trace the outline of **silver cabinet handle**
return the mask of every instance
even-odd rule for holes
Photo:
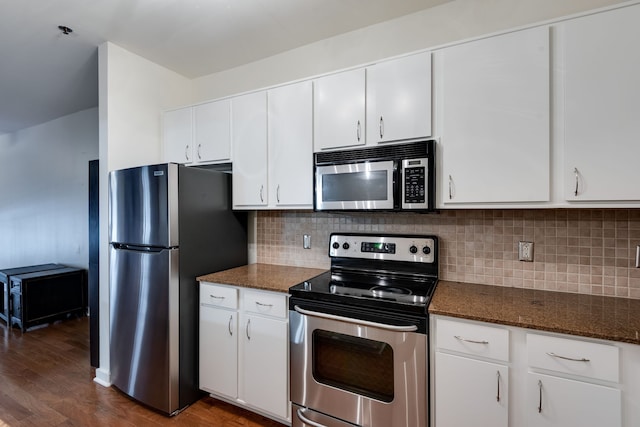
[[[324,313],[303,309],[298,306],[294,306],[294,310],[299,313],[304,315],[316,317],[324,319],[335,320],[359,325],[377,327],[383,329],[402,332],[409,332],[416,331],[418,328],[414,325],[400,326],[390,325],[374,322],[351,318],[330,314]]]
[[[462,336],[455,335],[454,338],[461,341],[477,344],[485,344],[483,345],[489,344],[489,342],[484,340],[480,341],[476,340],[472,340],[461,337]]]
[[[452,197],[452,176],[450,175],[448,176],[449,178],[448,188],[449,192],[449,198],[451,201]]]
[[[540,413],[542,412],[542,384],[541,380],[538,380],[539,394],[539,404],[537,409],[539,414]]]
[[[201,149],[201,144],[198,144],[197,151],[197,156],[200,161],[202,159],[200,151]]]
[[[264,202],[263,193],[263,191],[264,185],[261,185],[260,192],[260,196],[261,202]]]
[[[267,304],[261,303],[257,301],[256,300],[256,305],[264,307],[273,307],[273,304]]]
[[[185,157],[187,161],[191,160],[189,158],[188,152],[189,148],[189,144],[188,143],[185,147]]]
[[[233,336],[233,331],[232,333],[231,325],[233,317],[232,314],[229,319],[228,325],[228,329],[230,336]]]
[[[276,198],[278,203],[280,202],[279,194],[280,186],[278,183],[276,194]]]
[[[361,125],[359,119],[357,122],[357,141],[360,141],[361,137]]]
[[[577,169],[578,168],[574,168],[575,180],[575,188],[574,195],[577,196],[578,196],[579,184],[579,173]]]
[[[312,427],[328,427],[324,425],[311,420],[310,420],[303,415],[302,410],[300,407],[297,411],[297,415],[300,420],[306,425],[308,425]]]
[[[380,118],[379,128],[380,136],[381,140],[382,139],[384,134],[384,123],[382,115]]]
[[[226,299],[225,298],[224,296],[216,296],[212,294],[208,295],[212,298],[222,300]]]
[[[560,355],[556,354],[552,352],[547,352],[546,354],[552,357],[570,361],[583,362],[590,362],[590,359],[582,358],[573,358]]]
[[[250,340],[251,339],[249,330],[250,324],[250,319],[248,319],[246,327],[246,335],[248,340]]]
[[[500,382],[501,378],[500,371],[497,371],[497,397],[496,395],[497,402],[500,402]]]

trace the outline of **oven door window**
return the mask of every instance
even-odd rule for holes
[[[391,402],[394,398],[394,384],[393,351],[392,347],[386,343],[323,330],[314,330],[312,335],[313,369],[313,376],[317,382],[385,402]]]

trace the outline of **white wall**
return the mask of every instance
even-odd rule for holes
[[[100,174],[100,366],[96,371],[96,382],[107,386],[110,382],[109,365],[109,277],[108,214],[108,172],[112,170],[162,162],[161,129],[161,112],[173,106],[187,104],[192,97],[191,80],[132,53],[112,43],[107,42],[99,46],[98,52],[99,70],[99,134]]]
[[[0,246],[0,267],[16,267],[54,262],[88,269],[88,162],[98,158],[98,108],[92,108],[13,133],[0,135],[0,151],[1,155],[0,170],[0,235],[2,239]]]
[[[288,82],[372,62],[381,59],[531,24],[563,16],[619,3],[622,0],[456,0],[439,6],[314,43],[236,68],[205,76],[194,80],[194,103]]]

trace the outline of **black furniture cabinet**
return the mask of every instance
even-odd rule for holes
[[[48,270],[53,270],[67,267],[63,265],[50,263],[51,264],[44,264],[29,266],[5,269],[0,270],[0,282],[2,285],[3,292],[0,301],[0,319],[4,320],[10,327],[10,321],[11,311],[10,284],[11,276],[16,275]]]
[[[68,267],[60,269],[13,275],[10,280],[10,294],[12,310],[10,325],[20,327],[23,332],[30,327],[66,317],[73,314],[81,316],[86,315],[87,297],[87,277],[86,270],[72,267]]]

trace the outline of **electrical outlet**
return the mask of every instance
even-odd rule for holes
[[[518,255],[520,261],[532,262],[534,259],[534,242],[520,241],[519,240]]]
[[[636,268],[640,268],[640,245],[637,245],[636,249],[636,253],[635,266]]]
[[[310,249],[311,247],[311,236],[307,234],[306,234],[304,235],[303,236],[303,249]]]

